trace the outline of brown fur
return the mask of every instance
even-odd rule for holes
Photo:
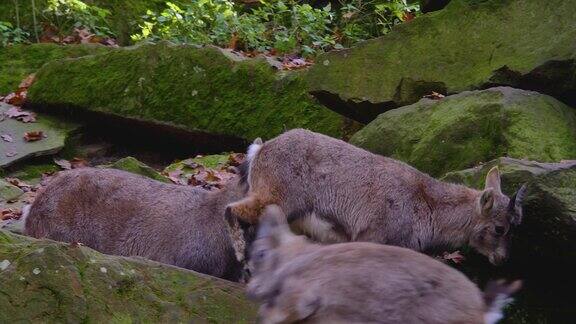
[[[270,206],[266,210],[251,252],[250,265],[253,275],[247,287],[248,296],[262,303],[259,313],[260,323],[439,323],[493,323],[498,320],[500,309],[505,303],[492,303],[497,299],[504,300],[519,288],[518,282],[507,287],[501,283],[497,289],[490,288],[489,296],[485,297],[471,281],[458,271],[425,255],[403,248],[363,242],[322,245],[310,243],[302,236],[296,236],[291,233],[281,210],[276,206]]]
[[[242,268],[236,257],[224,218],[225,205],[244,196],[246,187],[236,180],[232,182],[223,190],[212,192],[197,188],[167,184],[119,170],[84,168],[61,173],[40,193],[31,208],[25,223],[25,234],[40,238],[47,238],[67,242],[80,242],[103,253],[128,256],[139,256],[235,281],[240,279]]]
[[[289,131],[263,144],[260,149],[251,146],[249,154],[250,163],[248,177],[249,191],[246,198],[230,205],[229,215],[250,223],[257,223],[263,207],[270,204],[278,204],[288,215],[290,223],[297,229],[315,239],[324,242],[367,241],[400,246],[420,251],[429,251],[441,248],[453,248],[468,244],[489,258],[496,265],[507,258],[508,235],[511,223],[519,224],[521,217],[521,194],[517,201],[512,201],[500,191],[500,177],[497,169],[492,169],[487,178],[487,188],[481,191],[439,181],[404,163],[371,153],[339,140],[305,130],[298,129]]]

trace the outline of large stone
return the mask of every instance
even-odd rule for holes
[[[384,113],[353,136],[350,142],[375,153],[404,161],[434,176],[440,176],[449,171],[460,170],[503,156],[549,162],[576,158],[576,115],[573,109],[552,97],[534,92],[504,87],[498,87],[485,90],[465,92],[438,100],[424,99],[414,104]]]
[[[178,46],[163,42],[157,45],[148,44],[94,56],[56,61],[45,65],[37,74],[35,82],[29,90],[28,97],[33,106],[59,111],[65,107],[78,111],[86,111],[138,121],[149,122],[191,132],[231,136],[251,140],[257,137],[271,138],[290,128],[303,127],[334,136],[341,136],[342,117],[318,104],[308,96],[305,86],[298,73],[279,73],[263,59],[247,59],[228,51],[212,47]]]
[[[0,303],[2,307],[0,322],[5,323],[27,322],[108,323],[176,323],[249,323],[255,320],[256,306],[245,299],[242,286],[183,269],[142,259],[104,255],[86,247],[30,238],[0,231]]]
[[[51,116],[38,115],[36,123],[24,123],[10,118],[6,118],[0,122],[0,135],[8,135],[12,138],[11,142],[0,139],[0,169],[7,167],[16,162],[27,158],[45,155],[55,154],[65,146],[67,139],[74,131],[78,130],[78,125],[60,120]],[[35,132],[42,131],[45,137],[37,141],[27,142],[23,139],[26,132]],[[13,106],[4,103],[0,103],[0,116]]]
[[[23,194],[23,191],[19,188],[7,182],[2,179],[0,179],[0,207],[2,207],[2,203],[8,202],[18,198],[19,197]]]
[[[94,54],[107,52],[111,48],[95,44],[69,45],[43,44],[33,44],[29,45],[18,45],[0,48],[0,94],[7,94],[16,90],[21,81],[30,74],[35,72],[45,63],[54,60],[64,58],[71,58]]]
[[[576,1],[552,0],[548,1],[534,0],[486,0],[482,1],[464,0],[454,0],[442,10],[424,15],[394,28],[392,32],[382,37],[364,42],[354,48],[331,52],[320,56],[308,74],[307,78],[311,92],[333,109],[362,122],[368,122],[386,110],[413,103],[432,91],[451,94],[493,85],[508,85],[524,89],[535,90],[555,96],[572,106],[576,106],[576,41],[576,20],[574,16]]]
[[[576,260],[576,161],[567,161],[560,163],[541,163],[532,161],[507,158],[499,158],[481,166],[465,170],[452,172],[445,175],[442,180],[458,183],[477,188],[483,188],[486,174],[493,166],[498,166],[502,175],[503,192],[511,196],[523,183],[528,185],[527,195],[524,199],[524,221],[517,230],[515,241],[515,255],[533,257],[560,258],[566,260]]]

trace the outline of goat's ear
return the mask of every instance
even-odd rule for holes
[[[278,205],[270,205],[265,208],[263,215],[260,220],[260,224],[258,230],[257,239],[268,238],[272,240],[276,245],[280,244],[292,235],[292,234],[287,223],[286,216]]]
[[[491,168],[486,177],[485,185],[485,189],[492,188],[495,192],[500,193],[501,193],[501,181],[499,169],[496,165],[495,167]]]
[[[488,188],[483,191],[480,197],[479,202],[479,209],[482,215],[488,216],[494,206],[494,199],[495,193],[493,188]]]
[[[523,209],[522,205],[527,189],[527,185],[523,184],[519,190],[513,195],[510,201],[508,208],[508,212],[510,216],[510,223],[514,225],[518,225],[522,222],[523,214]]]

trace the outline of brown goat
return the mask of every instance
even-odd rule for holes
[[[253,276],[247,285],[247,296],[262,303],[259,312],[259,322],[268,324],[279,323],[424,323],[432,324],[467,323],[495,323],[502,317],[501,308],[510,301],[509,296],[521,287],[521,281],[516,281],[509,285],[499,282],[491,283],[484,294],[460,272],[432,258],[409,249],[365,242],[345,243],[322,245],[310,243],[306,238],[291,233],[284,215],[278,206],[268,206],[259,227],[256,240],[252,246],[250,264]]]
[[[211,192],[202,189],[163,183],[123,171],[107,169],[83,168],[64,172],[56,176],[38,196],[28,211],[25,222],[25,234],[38,238],[47,238],[67,242],[80,242],[103,253],[127,256],[138,256],[234,281],[241,280],[242,267],[236,256],[224,215],[226,205],[243,197],[247,188],[237,179],[232,181],[223,190]]]
[[[439,181],[402,162],[374,154],[339,140],[298,128],[287,132],[263,144],[257,141],[249,148],[248,195],[242,200],[231,204],[227,212],[227,220],[237,219],[250,224],[257,223],[263,207],[270,204],[278,204],[288,215],[289,221],[294,228],[321,242],[367,241],[400,246],[426,252],[442,248],[453,248],[468,244],[487,257],[495,265],[507,259],[509,230],[511,226],[521,223],[522,213],[521,203],[525,185],[510,199],[501,192],[499,171],[494,167],[486,177],[486,188],[481,191]]]

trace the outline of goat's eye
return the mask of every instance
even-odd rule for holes
[[[503,226],[495,226],[495,233],[500,236],[504,235],[506,231],[506,228]]]
[[[259,251],[258,251],[254,257],[254,261],[258,262],[259,261],[260,261],[265,257],[266,253],[266,251],[265,250],[261,250]]]

